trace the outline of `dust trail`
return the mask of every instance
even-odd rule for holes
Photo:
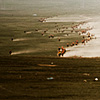
[[[90,33],[95,35],[96,39],[93,39],[87,43],[85,44],[87,45],[81,45],[83,44],[76,46],[75,46],[71,48],[67,48],[66,50],[70,50],[69,51],[65,53],[64,57],[80,56],[83,57],[100,57],[100,18],[92,18],[94,19],[90,22],[88,24],[87,22],[88,26],[92,26],[94,28],[88,32],[90,32]],[[80,27],[84,28],[86,26],[81,27],[83,26]]]
[[[28,31],[30,32],[26,32],[26,34],[30,34],[34,32]]]
[[[13,39],[14,42],[22,41],[31,40],[31,38],[16,38],[18,39]]]
[[[67,16],[61,16],[49,18],[46,19],[46,22],[77,22],[88,21],[92,19],[89,17],[87,17],[83,15],[77,16],[79,15],[72,15],[74,16],[70,15],[70,16],[65,17]]]
[[[35,50],[22,50],[24,51],[20,51],[12,52],[11,55],[12,55],[25,54],[35,52]]]

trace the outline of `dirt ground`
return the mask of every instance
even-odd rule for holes
[[[100,98],[100,58],[84,58],[75,56],[73,57],[66,58],[57,57],[57,53],[58,47],[62,47],[66,48],[67,43],[71,44],[72,43],[79,39],[79,44],[83,38],[83,37],[76,32],[72,32],[71,26],[73,25],[73,22],[62,22],[54,23],[56,22],[47,23],[43,23],[39,21],[42,18],[51,18],[55,16],[62,15],[81,15],[87,15],[91,16],[100,14],[98,9],[94,14],[94,10],[85,10],[81,9],[80,12],[76,7],[76,5],[79,9],[79,3],[73,3],[73,8],[71,2],[70,6],[67,2],[65,6],[61,0],[55,0],[55,2],[44,0],[39,0],[34,2],[30,0],[19,0],[15,0],[17,1],[11,0],[7,0],[0,2],[0,100],[99,100]],[[55,33],[55,29],[61,28],[61,32],[63,27],[68,27],[64,33],[60,32]],[[48,29],[48,32],[42,35],[42,31],[43,32]],[[54,35],[54,38],[49,38],[49,35]],[[9,54],[10,49],[12,51],[12,55]],[[60,36],[61,41],[57,41]],[[79,22],[74,23],[76,26]],[[37,14],[37,17],[32,15]],[[100,5],[97,3],[96,1],[96,5]],[[3,6],[2,3],[6,3]],[[68,9],[68,5],[69,7],[71,9]],[[96,9],[96,6],[93,7]]]
[[[0,60],[0,99],[3,100],[34,100],[32,99],[37,100],[99,100],[100,87],[100,83],[99,78],[100,80],[100,72],[99,74],[100,66],[100,58],[90,59],[82,58],[69,58],[49,57],[40,57],[20,56],[6,56],[2,57],[1,55]],[[95,80],[96,77],[99,80]]]

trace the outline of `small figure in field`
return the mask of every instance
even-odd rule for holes
[[[57,53],[57,56],[59,56],[60,57],[62,55],[63,56],[66,51],[63,47],[61,48],[60,47],[58,48],[58,53]],[[62,49],[62,50],[61,50]]]
[[[72,44],[74,47],[74,42]]]
[[[26,33],[26,31],[23,32]]]
[[[82,41],[82,45],[84,43],[85,46],[85,39],[83,39]]]
[[[54,35],[51,35],[52,38],[54,38]]]
[[[10,39],[13,41],[13,38]]]
[[[61,41],[60,37],[59,39],[58,37],[58,41]]]
[[[74,30],[71,30],[71,34],[73,31]]]
[[[59,46],[58,51],[60,51],[60,47]]]
[[[85,37],[86,36],[83,36],[83,40]]]
[[[63,56],[66,51],[62,46],[62,50],[61,55]]]
[[[76,40],[76,45],[78,45],[78,40]]]
[[[10,49],[9,53],[11,56],[12,51]]]
[[[59,46],[57,56],[59,56],[60,58],[61,52],[61,48]]]
[[[67,43],[67,47],[69,47],[69,43]]]
[[[41,33],[43,37],[44,34],[45,33]]]

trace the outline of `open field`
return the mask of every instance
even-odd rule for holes
[[[84,2],[84,4],[81,3],[81,0],[66,0],[54,0],[52,3],[52,0],[14,0],[2,0],[0,3],[0,100],[100,100],[100,58],[84,58],[75,56],[71,57],[57,57],[58,47],[62,47],[67,48],[67,43],[71,44],[77,40],[80,42],[80,47],[83,36],[78,34],[76,29],[72,32],[72,26],[79,24],[81,22],[74,22],[70,21],[66,22],[45,22],[43,23],[39,21],[42,18],[47,18],[52,20],[52,18],[64,15],[68,16],[70,15],[74,17],[75,15],[83,17],[85,15],[89,17],[97,15],[99,16],[99,11],[100,7],[98,6],[100,3],[97,3],[98,0],[94,1],[95,0],[89,0]],[[70,50],[75,53],[77,51],[76,46],[72,47]],[[54,38],[48,37],[54,34]],[[100,42],[95,42],[95,38],[92,43],[98,43]],[[9,53],[10,49],[12,52],[11,56]],[[38,16],[34,16],[35,13]],[[98,22],[99,17],[98,18],[96,21]],[[99,27],[99,24],[95,25]],[[88,37],[85,35],[86,39]],[[100,38],[97,38],[98,41]],[[65,32],[61,31],[65,30]],[[99,36],[99,29],[98,34]],[[81,46],[84,47],[84,45]],[[60,37],[60,42],[59,40]],[[87,52],[87,47],[86,50]]]
[[[100,78],[100,71],[99,73],[100,67],[100,58],[90,59],[83,58],[85,59],[79,58],[67,58],[47,57],[18,56],[14,56],[8,57],[6,56],[2,57],[1,55],[0,60],[0,100],[34,100],[32,99],[37,100],[99,100],[100,96],[99,97],[100,89],[100,81],[95,81],[93,80],[97,77],[99,80]]]
[[[71,29],[72,31],[71,26],[73,25],[72,22],[68,22],[66,23],[62,22],[54,23],[55,22],[49,23],[42,23],[38,21],[41,17],[25,16],[8,16],[4,17],[0,17],[0,49],[0,54],[3,55],[9,55],[9,51],[11,50],[15,54],[22,54],[40,56],[55,56],[57,55],[57,51],[58,47],[64,46],[62,47],[66,48],[67,43],[71,44],[74,41],[79,40],[80,43],[82,39],[82,36],[79,36],[78,33],[73,32],[72,34]],[[70,29],[63,29],[67,31],[65,32],[53,32],[58,30],[57,29],[57,28],[61,28],[63,27],[67,27]],[[49,38],[50,35],[54,35],[54,38]],[[45,30],[48,30],[45,34],[44,33],[42,37],[42,32],[43,34]],[[79,23],[77,22],[73,24],[76,25]],[[59,37],[61,41],[58,41]],[[13,41],[11,40],[13,37]],[[21,52],[23,53],[18,53]],[[36,31],[37,30],[39,31]],[[25,51],[27,52],[24,52]]]
[[[50,1],[47,2],[46,0],[38,1],[33,0],[35,1],[33,2],[32,0],[28,1],[26,0],[23,2],[24,1],[15,0],[17,1],[11,0],[7,0],[9,1],[1,1],[0,8],[0,32],[0,55],[4,56],[8,55],[9,57],[9,51],[11,50],[13,53],[13,55],[17,54],[18,55],[24,55],[43,56],[56,56],[57,54],[58,47],[62,47],[62,45],[65,49],[67,43],[71,44],[71,43],[76,41],[77,39],[80,43],[82,41],[83,37],[84,36],[79,36],[78,34],[74,32],[72,34],[71,29],[72,31],[71,27],[73,26],[72,22],[58,22],[56,25],[55,22],[47,23],[42,23],[38,21],[39,19],[44,18],[51,18],[55,16],[61,15],[65,15],[67,16],[72,15],[73,17],[76,15],[80,15],[84,16],[85,14],[90,16],[91,15],[92,17],[92,13],[94,16],[96,12],[94,14],[92,10],[91,9],[91,14],[89,14],[89,11],[81,7],[81,3],[79,0],[79,8],[77,7],[78,3],[76,5],[72,5],[76,2],[73,3],[71,0],[71,2],[68,0],[69,4],[69,6],[67,3],[63,6],[62,7],[63,3],[61,3],[61,1],[55,0],[54,2]],[[68,27],[67,31],[65,33],[59,32],[54,32],[56,28],[61,28],[63,27]],[[54,37],[53,39],[50,38],[49,40],[49,35],[52,35],[53,33]],[[42,33],[46,30],[48,30],[48,32],[42,36]],[[77,25],[78,23],[79,22],[75,22],[74,25]],[[89,2],[88,1],[86,7],[88,7]],[[61,40],[59,43],[58,38],[62,39]],[[33,16],[33,14],[37,14],[37,16]],[[34,31],[38,29],[40,31]],[[26,30],[29,33],[25,33]],[[93,0],[91,3],[94,4]],[[59,27],[54,27],[57,25]],[[64,2],[66,1],[64,0],[62,1]],[[13,37],[13,41],[11,40]],[[71,21],[73,19],[72,17]]]

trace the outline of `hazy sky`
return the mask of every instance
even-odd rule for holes
[[[99,12],[100,8],[100,0],[0,0],[0,7],[1,11],[3,9],[8,10],[12,10],[16,9],[14,10],[18,9],[23,10],[42,9],[48,9],[48,10],[52,9],[57,10],[57,9],[61,11],[61,10],[70,11],[82,11],[86,12],[84,11],[88,12],[87,11],[91,13],[92,12],[100,13]]]
[[[71,4],[72,6],[72,7],[76,5],[77,5],[78,8],[78,4],[80,8],[81,6],[84,7],[88,7],[86,6],[90,7],[88,6],[92,7],[96,7],[99,6],[100,2],[100,0],[0,0],[0,5],[5,5],[3,4],[8,5],[13,4],[11,5],[18,4],[16,5],[21,4],[25,5],[24,4],[28,5],[29,4],[34,5],[34,4],[42,6],[40,5],[44,5],[45,7],[46,3],[48,5],[57,5],[55,6],[60,5],[67,5],[69,8]]]

